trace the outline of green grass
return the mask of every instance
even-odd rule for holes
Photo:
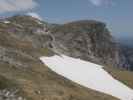
[[[0,63],[0,76],[4,76],[1,79],[1,86],[2,88],[11,87],[13,86],[11,82],[14,82],[21,91],[19,94],[22,96],[24,96],[29,98],[31,98],[27,100],[43,100],[40,98],[45,98],[48,100],[118,100],[114,98],[105,94],[91,90],[74,83],[69,80],[67,80],[63,77],[58,75],[50,70],[44,65],[43,64],[35,63],[34,64],[29,66],[30,67],[26,69],[16,68],[15,67],[4,63]],[[41,92],[41,94],[36,94],[35,91],[37,91],[40,90]]]
[[[0,75],[0,89],[4,89],[7,88],[5,89],[12,87],[14,87],[16,85],[13,83],[14,82],[10,80],[5,78],[5,77]]]
[[[53,51],[48,48],[41,48],[40,50],[41,56],[51,56],[55,53]]]

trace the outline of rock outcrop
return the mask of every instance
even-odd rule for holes
[[[126,58],[125,55],[123,55],[122,51],[119,46],[111,35],[109,31],[104,23],[92,20],[80,20],[82,21],[77,21],[60,25],[53,25],[53,27],[51,29],[53,34],[55,38],[55,48],[57,48],[57,52],[58,51],[67,55],[74,57],[80,58],[86,60],[91,61],[95,63],[101,64],[105,66],[110,66],[122,68],[127,69],[131,68],[130,67],[129,63],[128,63]]]

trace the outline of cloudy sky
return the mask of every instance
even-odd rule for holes
[[[119,36],[132,36],[133,38],[133,12],[132,14],[133,6],[133,0],[0,0],[0,16],[9,16],[15,14],[27,13],[31,15],[31,14],[37,16],[42,19],[46,20],[50,22],[63,23],[68,21],[84,19],[93,19],[102,21],[106,23],[110,29],[110,30],[114,35]]]

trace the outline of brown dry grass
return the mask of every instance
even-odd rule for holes
[[[133,88],[133,80],[132,75],[133,77],[133,72],[124,70],[120,70],[116,68],[108,67],[106,67],[105,70],[106,70],[116,79],[120,81],[126,85],[132,88]]]

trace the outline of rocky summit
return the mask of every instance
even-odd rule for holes
[[[130,66],[126,60],[126,58],[119,47],[115,42],[115,41],[106,27],[104,23],[96,21],[90,21],[86,20],[73,22],[64,24],[50,24],[46,22],[37,19],[30,16],[20,15],[10,17],[8,18],[0,19],[0,100],[117,100],[114,97],[97,92],[87,88],[81,86],[57,74],[51,70],[39,60],[39,56],[51,56],[55,54],[63,54],[77,58],[79,58],[103,65],[120,68],[129,69]]]
[[[131,66],[130,65],[128,62],[126,57],[115,40],[111,35],[111,34],[104,23],[92,20],[80,20],[82,21],[77,21],[60,25],[56,25],[52,27],[52,34],[54,35],[56,43],[55,45],[60,52],[65,53],[65,54],[70,56],[79,58],[96,63],[107,66],[111,66],[120,68],[129,69],[130,69]]]

